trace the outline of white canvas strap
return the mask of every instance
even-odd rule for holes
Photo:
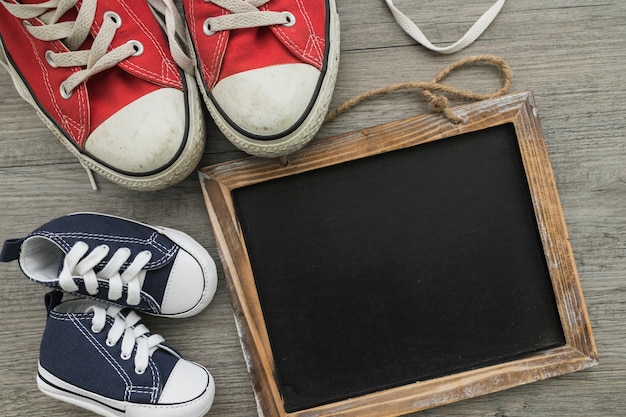
[[[459,51],[473,43],[479,37],[495,18],[504,4],[506,0],[499,0],[485,12],[471,28],[464,34],[462,38],[453,44],[446,47],[437,47],[430,42],[416,24],[394,6],[393,0],[385,0],[392,13],[396,20],[403,30],[419,43],[431,50],[445,54],[450,54]]]

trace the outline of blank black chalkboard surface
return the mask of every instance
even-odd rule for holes
[[[287,165],[252,157],[202,169],[201,183],[235,311],[257,401],[264,416],[395,416],[590,367],[598,363],[596,350],[545,145],[530,92],[454,108],[467,122],[455,126],[440,116],[426,115],[317,141],[290,157]]]

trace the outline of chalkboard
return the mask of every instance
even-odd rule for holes
[[[592,366],[597,361],[594,345],[543,140],[539,134],[532,96],[528,93],[457,109],[467,113],[468,121],[460,129],[433,115],[374,128],[369,131],[329,138],[290,158],[288,166],[253,158],[204,169],[203,187],[241,329],[259,404],[268,416],[359,414],[363,402],[379,415],[396,415],[524,383],[528,381]],[[456,398],[445,382],[465,374],[467,387],[477,387],[474,378],[499,369],[496,373],[506,383],[494,383]],[[582,321],[570,324],[568,311],[574,311]],[[432,401],[432,392],[445,393],[440,401]],[[585,343],[576,346],[582,333]],[[558,352],[558,359],[544,361]],[[393,400],[393,409],[384,404]]]

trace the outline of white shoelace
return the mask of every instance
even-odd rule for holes
[[[395,7],[392,0],[385,0],[394,17],[403,30],[419,43],[431,50],[445,54],[450,54],[461,50],[473,43],[485,30],[495,18],[505,3],[505,0],[499,0],[486,11],[470,29],[466,32],[462,38],[453,44],[445,47],[438,47],[432,44],[414,22],[411,21],[408,17]]]
[[[165,30],[167,36],[171,54],[176,63],[187,73],[193,75],[195,71],[194,61],[190,56],[193,50],[191,40],[177,8],[173,0],[147,0],[155,12],[155,16],[161,25]]]
[[[131,310],[127,316],[120,314],[121,308],[116,306],[110,306],[106,309],[98,306],[92,306],[87,309],[86,313],[93,312],[94,316],[92,320],[92,332],[99,333],[105,328],[107,316],[113,318],[114,322],[107,335],[106,344],[111,347],[115,345],[122,339],[121,350],[121,357],[124,361],[130,359],[135,345],[137,348],[134,359],[135,372],[139,374],[144,373],[149,364],[149,360],[153,353],[158,349],[160,344],[164,342],[164,338],[157,334],[149,335],[149,331],[144,324],[136,325],[142,318],[136,313]]]
[[[59,278],[59,284],[63,290],[75,293],[79,288],[73,278],[77,277],[82,278],[86,289],[90,295],[95,295],[99,289],[98,279],[107,279],[109,284],[108,299],[114,301],[119,300],[123,294],[123,286],[127,285],[127,305],[138,305],[141,300],[141,290],[145,277],[146,272],[144,268],[151,258],[151,252],[145,251],[139,253],[124,271],[120,273],[122,267],[131,256],[130,250],[126,248],[121,248],[116,251],[102,270],[97,273],[93,269],[109,254],[109,246],[101,245],[95,248],[88,254],[89,246],[83,242],[77,242],[65,256]]]
[[[281,25],[290,26],[295,24],[295,17],[290,12],[282,12],[259,10],[258,8],[265,4],[270,0],[204,0],[228,10],[230,14],[223,15],[209,18],[204,22],[204,34],[211,35],[220,31],[257,27],[276,25]]]
[[[85,41],[89,35],[91,26],[95,18],[97,0],[83,0],[75,21],[59,22],[60,18],[69,10],[76,7],[79,0],[51,0],[38,4],[15,4],[0,0],[3,6],[14,16],[25,20],[25,27],[32,36],[43,41],[52,41],[61,40],[68,49],[67,53],[49,51],[45,56],[48,63],[53,67],[77,67],[84,68],[74,73],[61,83],[60,88],[62,97],[69,98],[77,87],[93,76],[114,66],[132,56],[142,52],[143,46],[137,41],[132,41],[108,51],[117,30],[123,23],[118,15],[113,12],[105,13],[100,30],[95,37],[90,50],[82,50],[78,49]],[[26,19],[38,18],[44,24],[40,26],[26,23]]]

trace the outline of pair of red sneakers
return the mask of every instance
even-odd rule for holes
[[[323,121],[334,89],[339,57],[339,24],[334,0],[182,0],[186,24],[181,21],[173,0],[0,0],[0,63],[9,73],[19,94],[34,107],[40,117],[89,172],[93,171],[118,184],[138,190],[153,190],[167,187],[181,181],[194,170],[203,153],[205,134],[201,96],[219,128],[233,144],[247,153],[263,157],[284,156],[300,148],[313,138]]]

